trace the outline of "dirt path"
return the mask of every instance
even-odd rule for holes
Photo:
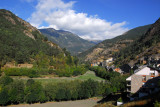
[[[37,103],[38,104],[30,104],[32,105],[26,104],[12,105],[8,107],[92,107],[96,105],[97,105],[97,101],[101,100],[99,99],[92,99],[94,98],[85,100],[69,101],[57,102],[49,102],[41,104]]]

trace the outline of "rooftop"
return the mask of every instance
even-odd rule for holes
[[[134,75],[150,75],[150,74],[149,70],[150,72],[152,68],[152,70],[157,70],[158,72],[158,70],[152,67],[145,66],[141,66],[140,68],[139,66],[139,69],[135,71],[136,72],[125,80],[130,81],[131,81],[131,77]]]

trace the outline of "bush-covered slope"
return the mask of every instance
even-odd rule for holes
[[[59,53],[62,52],[58,46],[48,41],[46,41],[44,36],[35,28],[28,23],[18,17],[9,11],[1,9],[0,12],[0,61],[5,62],[11,61],[14,60],[18,63],[30,62],[30,58],[32,58],[37,54],[40,52],[42,52],[47,55],[50,56],[55,56]]]
[[[109,57],[113,56],[114,53],[127,46],[144,34],[149,29],[151,25],[145,25],[147,26],[143,26],[132,29],[125,33],[112,39],[107,39],[100,43],[96,45],[90,49],[80,54],[79,55],[80,58],[85,59],[85,61],[92,61],[90,62],[94,61],[103,60]]]
[[[78,59],[75,57],[71,56],[69,52],[67,52],[64,48],[63,50],[57,45],[49,41],[48,41],[47,37],[44,37],[40,32],[40,31],[35,28],[25,21],[21,19],[9,11],[2,9],[0,11],[0,68],[2,67],[1,71],[5,71],[6,75],[19,76],[31,76],[31,77],[35,76],[51,74],[55,74],[61,76],[67,76],[84,74],[86,71],[84,65],[83,67],[78,65]],[[29,64],[33,66],[29,69],[27,68],[25,69],[20,69],[21,67],[19,66],[20,64],[25,65],[25,63],[31,63]]]
[[[95,45],[95,44],[83,39],[76,35],[70,32],[62,30],[56,30],[52,28],[49,28],[45,29],[39,29],[44,35],[48,37],[49,40],[59,45],[60,47],[65,48],[69,51],[71,52],[71,54],[75,55],[84,51],[85,51]]]
[[[160,17],[151,27],[146,33],[133,43],[129,46],[125,48],[119,52],[115,54],[116,61],[114,62],[117,64],[123,63],[127,63],[131,61],[131,60],[135,60],[134,61],[139,59],[140,58],[144,56],[149,56],[155,54],[159,54],[160,52]]]

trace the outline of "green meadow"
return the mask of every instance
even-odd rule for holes
[[[42,77],[36,78],[31,78],[34,79],[36,81],[38,81],[42,83],[42,84],[49,83],[53,83],[62,82],[76,80],[84,81],[85,80],[92,79],[96,81],[105,81],[105,80],[95,75],[96,74],[92,71],[88,71],[84,74],[79,76],[73,77],[55,77],[51,75],[49,76]],[[13,78],[17,79],[21,79],[25,81],[26,81],[30,78],[26,77],[22,77],[14,76]]]

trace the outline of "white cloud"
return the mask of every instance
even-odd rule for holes
[[[112,38],[121,34],[127,31],[128,29],[123,27],[126,23],[125,21],[120,23],[116,23],[108,22],[105,20],[98,18],[97,15],[93,16],[90,16],[86,13],[78,13],[74,10],[72,8],[75,2],[76,1],[71,1],[67,3],[65,3],[61,0],[38,0],[38,3],[36,7],[36,10],[29,19],[29,22],[33,25],[39,28],[41,27],[42,29],[42,23],[45,22],[49,24],[50,25],[46,27],[53,27],[56,29],[60,29],[67,30],[79,35],[81,37],[85,39],[100,40],[109,39],[107,38]]]

